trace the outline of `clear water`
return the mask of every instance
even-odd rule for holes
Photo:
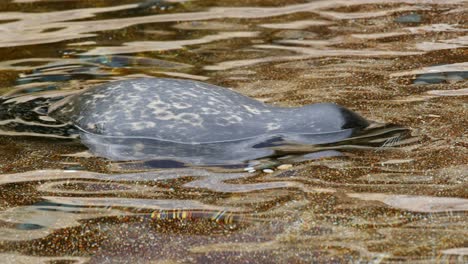
[[[249,174],[242,171],[197,168],[144,170],[155,165],[112,162],[90,155],[77,140],[52,137],[33,137],[20,129],[36,117],[25,115],[14,122],[1,121],[0,152],[0,253],[4,262],[139,263],[167,262],[288,263],[334,262],[338,263],[437,262],[463,263],[468,261],[467,244],[467,160],[467,50],[466,1],[446,0],[266,1],[142,1],[9,0],[0,2],[0,93],[9,96],[53,96],[69,94],[99,83],[142,76],[189,78],[231,88],[245,95],[278,106],[297,106],[320,102],[334,102],[352,109],[369,119],[384,123],[396,123],[410,128],[419,141],[397,147],[364,149],[340,147],[343,156],[335,156],[332,148],[323,149],[325,158],[295,162],[292,167],[270,173]],[[16,118],[0,108],[2,120]]]

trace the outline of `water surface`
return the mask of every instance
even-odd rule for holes
[[[468,261],[467,198],[467,73],[468,67],[466,1],[452,0],[259,1],[153,1],[8,0],[0,2],[0,93],[13,97],[50,97],[74,93],[98,83],[145,76],[187,78],[233,88],[244,95],[278,106],[297,106],[321,102],[334,102],[347,107],[374,121],[400,124],[413,130],[419,141],[398,147],[365,149],[341,148],[342,155],[294,163],[293,167],[271,173],[250,173],[201,168],[146,170],[139,164],[115,162],[92,156],[78,140],[53,136],[37,136],[25,130],[38,115],[25,108],[20,120],[15,114],[1,112],[0,129],[0,243],[1,257],[8,262],[134,263],[183,262],[269,263],[352,262],[464,263]],[[60,129],[50,120],[41,120],[52,129]]]

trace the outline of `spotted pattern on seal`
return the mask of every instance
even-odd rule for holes
[[[58,102],[62,107],[51,107],[50,115],[59,120],[71,123],[82,130],[89,133],[107,136],[152,138],[162,140],[194,144],[237,140],[270,134],[309,134],[322,133],[328,131],[338,131],[346,127],[349,122],[344,115],[354,115],[354,122],[358,119],[359,126],[365,127],[368,123],[362,118],[348,110],[334,104],[318,104],[292,108],[274,107],[242,95],[230,89],[196,81],[160,78],[140,78],[136,79],[112,82],[92,88],[70,98],[64,99],[66,103]]]

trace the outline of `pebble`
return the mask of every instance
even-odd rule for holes
[[[290,164],[283,164],[277,167],[279,170],[285,170],[290,168],[294,165]]]
[[[263,169],[263,172],[268,173],[272,173],[275,172],[271,169]]]

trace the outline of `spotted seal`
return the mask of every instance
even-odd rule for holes
[[[79,131],[81,140],[96,155],[115,160],[134,160],[167,159],[194,164],[237,164],[271,155],[275,152],[270,147],[285,142],[301,144],[322,144],[336,142],[348,138],[365,129],[371,123],[354,112],[336,104],[326,103],[307,105],[300,107],[280,107],[268,105],[240,94],[230,89],[196,81],[164,78],[140,78],[113,82],[97,86],[57,102],[49,108],[48,115],[62,122],[73,124]]]

